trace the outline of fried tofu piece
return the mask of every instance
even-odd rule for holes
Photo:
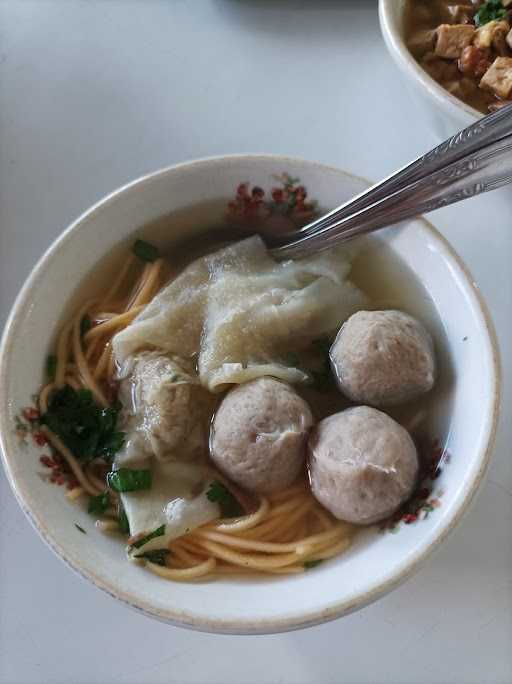
[[[438,27],[436,32],[437,40],[435,50],[435,54],[439,57],[443,58],[456,59],[460,57],[463,49],[472,43],[475,34],[475,30],[474,26],[463,24],[449,25],[451,24],[443,24]]]
[[[496,40],[507,35],[510,29],[508,22],[504,20],[494,20],[487,23],[476,30],[473,40],[473,44],[477,47],[483,49],[490,48]]]
[[[512,58],[504,57],[497,57],[480,81],[480,87],[484,89],[492,92],[502,99],[508,99],[512,92]]]

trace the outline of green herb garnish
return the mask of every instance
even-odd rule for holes
[[[166,566],[166,558],[170,553],[170,549],[156,549],[158,550],[153,550],[140,554],[134,556],[135,558],[139,558],[144,559],[152,563],[162,566]]]
[[[138,239],[134,244],[132,249],[134,254],[143,261],[149,262],[153,262],[160,257],[160,253],[157,247],[149,243],[142,240]]]
[[[162,525],[146,536],[135,542],[131,546],[134,548],[139,548],[143,546],[151,540],[157,537],[165,535],[165,525]]]
[[[489,23],[490,21],[503,19],[507,14],[506,10],[503,6],[501,0],[488,0],[475,12],[474,21],[475,25],[479,27]]]
[[[98,515],[103,515],[110,505],[110,496],[108,490],[98,495],[89,499],[88,509],[88,513]]]
[[[330,349],[332,345],[332,342],[329,337],[323,337],[315,339],[312,343],[323,356],[329,356]]]
[[[319,560],[315,560],[305,561],[303,565],[306,570],[308,570],[316,567],[323,562],[321,559],[317,559]]]
[[[312,379],[312,384],[313,388],[321,392],[329,391],[328,390],[331,384],[330,358],[329,353],[331,345],[331,342],[328,337],[324,337],[313,340],[313,344],[316,348],[323,358],[322,368],[319,370],[314,370],[310,371]]]
[[[328,391],[331,382],[330,373],[327,371],[315,371],[311,371],[312,383],[313,388],[318,391],[323,392]]]
[[[119,408],[101,408],[94,402],[91,391],[85,390],[75,390],[67,385],[53,395],[47,412],[41,418],[41,423],[46,425],[57,435],[79,460],[86,461],[99,456],[108,462],[112,461],[114,456],[124,443],[125,433],[116,431]]]
[[[107,482],[109,487],[116,492],[126,492],[146,490],[151,489],[152,481],[152,475],[150,470],[146,469],[138,469],[121,468],[107,473]]]
[[[289,351],[286,355],[285,360],[287,365],[295,367],[299,366],[300,362],[300,359],[297,353],[292,351]]]
[[[119,505],[118,518],[119,530],[123,533],[130,535],[129,523],[127,516],[125,511],[122,505]]]
[[[57,357],[54,355],[48,355],[46,362],[46,373],[49,379],[53,380],[55,377],[57,365]]]
[[[221,513],[222,517],[238,517],[244,514],[244,511],[238,501],[230,491],[222,483],[216,480],[211,483],[206,495],[211,502],[218,503],[221,509]]]
[[[81,527],[81,526],[76,523],[74,523],[75,526],[81,533],[86,534],[88,533]]]
[[[91,329],[92,325],[91,318],[90,320],[89,316],[85,315],[81,320],[80,325],[80,333],[82,337]]]

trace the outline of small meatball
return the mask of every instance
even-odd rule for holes
[[[492,92],[499,97],[503,99],[508,99],[512,92],[512,58],[502,57],[498,57],[493,63],[491,67],[485,73],[480,82],[480,87],[484,89]]]
[[[435,362],[432,339],[421,323],[402,311],[360,311],[350,317],[342,327],[330,351],[331,365],[341,391],[352,401],[377,406],[392,406],[411,400],[430,390],[435,382]]]
[[[459,58],[464,48],[471,44],[475,33],[474,26],[463,24],[453,25],[443,24],[438,27],[436,32],[437,36],[437,40],[435,49],[435,53],[438,57],[454,59]]]
[[[417,453],[413,440],[405,429],[383,412],[369,407],[362,406],[348,409],[322,420],[312,431],[308,444],[310,480],[313,496],[338,519],[361,525],[368,525],[383,520],[393,514],[411,495],[417,480],[419,467]]]
[[[304,465],[308,429],[313,425],[313,417],[307,404],[288,383],[266,376],[238,386],[227,394],[215,414],[210,433],[210,450],[211,458],[220,470],[234,482],[250,491],[262,494],[271,493],[291,485]]]

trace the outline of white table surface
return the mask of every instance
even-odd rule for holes
[[[4,320],[17,292],[36,259],[72,219],[107,192],[144,173],[186,159],[228,152],[277,152],[319,160],[378,179],[436,142],[419,117],[380,38],[375,0],[312,0],[297,3],[283,0],[49,1],[2,1],[0,9],[0,325]],[[437,212],[433,219],[468,262],[492,310],[502,347],[504,376],[503,417],[490,474],[474,507],[442,549],[409,582],[374,605],[339,621],[301,632],[264,637],[231,637],[195,633],[167,626],[132,612],[71,573],[40,541],[20,511],[2,474],[0,482],[0,682],[5,683],[179,683],[240,684],[315,683],[512,683],[512,431],[510,417],[512,366],[512,191],[508,189]]]

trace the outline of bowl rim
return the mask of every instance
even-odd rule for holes
[[[57,556],[77,574],[108,594],[147,616],[178,626],[205,632],[235,634],[268,634],[296,630],[326,622],[364,607],[395,588],[413,574],[438,547],[457,525],[471,503],[486,472],[495,442],[499,415],[501,392],[501,370],[498,344],[493,322],[486,303],[466,265],[447,240],[430,222],[421,217],[417,219],[442,249],[445,256],[458,266],[469,290],[473,295],[488,338],[492,364],[491,395],[484,445],[479,456],[479,466],[473,480],[450,520],[425,547],[415,553],[404,567],[390,574],[388,578],[356,598],[335,601],[326,609],[314,610],[290,617],[260,619],[250,623],[237,619],[209,619],[192,614],[174,611],[172,607],[164,610],[156,609],[150,603],[129,592],[119,591],[113,581],[108,581],[83,568],[70,557],[40,516],[26,502],[23,485],[16,481],[9,465],[7,436],[12,427],[8,413],[0,410],[0,450],[5,473],[17,501],[29,521],[42,539]],[[48,259],[61,249],[85,221],[89,219],[129,189],[147,184],[164,175],[188,170],[195,166],[203,166],[240,161],[251,163],[259,161],[299,164],[321,171],[333,172],[369,185],[369,180],[329,165],[294,157],[272,154],[230,154],[206,157],[165,167],[137,178],[109,193],[84,212],[59,235],[40,258],[25,281],[10,311],[0,343],[0,398],[2,406],[7,404],[3,395],[6,385],[13,334]]]
[[[450,93],[432,78],[418,63],[414,58],[404,42],[402,34],[395,26],[393,19],[393,8],[396,7],[397,0],[379,0],[379,17],[381,30],[388,49],[398,66],[414,80],[419,82],[426,90],[438,106],[448,113],[454,114],[454,109],[460,114],[470,117],[473,122],[485,116],[481,112],[465,103]]]

